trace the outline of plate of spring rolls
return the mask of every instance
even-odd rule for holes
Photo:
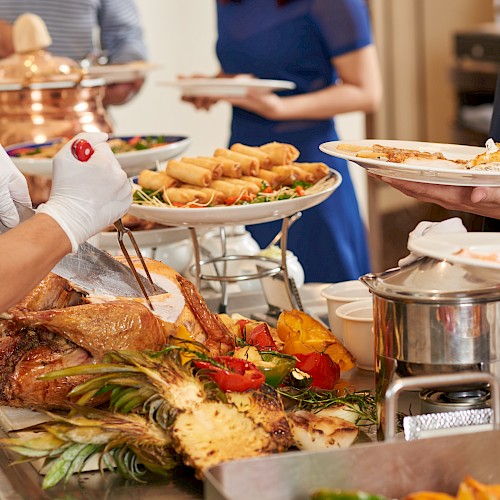
[[[108,142],[120,164],[129,177],[137,175],[144,169],[155,168],[157,162],[164,161],[183,153],[188,147],[191,141],[187,136],[149,134],[146,135],[111,136]],[[52,174],[52,158],[68,140],[67,138],[57,138],[41,143],[33,143],[29,142],[11,145],[5,148],[7,152],[21,172],[28,175],[37,175],[42,177],[51,178]]]
[[[322,162],[297,162],[300,152],[291,144],[272,142],[259,146],[250,146],[237,143],[228,148],[217,148],[211,156],[184,156],[178,159],[170,159],[161,171],[143,170],[134,180],[134,202],[128,213],[137,217],[172,226],[193,226],[244,224],[265,222],[280,219],[319,204],[331,195],[341,184],[342,176]]]

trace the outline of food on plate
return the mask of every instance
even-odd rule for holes
[[[265,144],[259,147],[259,149],[265,152],[271,159],[273,165],[286,165],[291,163],[295,161],[299,157],[300,153],[298,149],[294,146],[289,144],[274,142],[270,142],[272,143]]]
[[[464,248],[455,253],[454,255],[467,258],[480,260],[484,261],[495,262],[500,262],[500,256],[497,252],[482,253],[473,251],[469,249]]]
[[[134,203],[144,205],[163,207],[211,207],[265,202],[298,197],[317,192],[324,188],[330,180],[330,171],[327,165],[322,163],[296,163],[298,152],[291,144],[271,143],[275,156],[261,150],[265,146],[255,147],[238,144],[233,145],[231,149],[219,148],[214,152],[214,157],[184,157],[180,160],[169,160],[163,172],[144,171],[139,174],[134,192]],[[199,195],[198,188],[207,188],[212,191],[203,191],[210,196]],[[282,161],[288,163],[275,163],[278,150]]]
[[[144,150],[166,145],[171,143],[171,141],[167,141],[165,137],[161,136],[135,136],[128,138],[110,138],[108,143],[115,154]],[[69,140],[65,138],[63,139],[57,139],[55,143],[44,145],[44,144],[34,147],[18,148],[11,155],[16,157],[37,159],[42,158],[52,158],[64,145]]]
[[[489,138],[486,142],[486,151],[472,159],[467,162],[467,168],[473,169],[488,170],[500,170],[500,143],[495,143],[493,139]]]
[[[258,158],[241,153],[225,148],[217,148],[214,153],[214,157],[222,157],[227,158],[236,162],[240,164],[244,175],[258,175],[260,168],[260,162]]]

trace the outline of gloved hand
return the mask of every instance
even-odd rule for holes
[[[0,147],[0,220],[6,227],[15,227],[19,222],[19,216],[14,204],[13,200],[31,208],[31,201],[26,180],[1,145]]]
[[[464,233],[468,231],[463,224],[461,219],[457,217],[438,222],[421,221],[409,235],[408,241],[426,234],[453,233]],[[398,261],[399,267],[407,266],[424,256],[414,252],[411,252],[408,256]]]
[[[106,133],[81,133],[69,141],[54,157],[53,168],[52,188],[49,200],[37,209],[37,213],[44,213],[52,217],[64,230],[71,242],[73,253],[77,250],[79,244],[101,231],[125,214],[132,202],[132,188],[125,174],[106,141],[108,137]],[[94,153],[87,162],[80,162],[73,155],[71,149],[73,142],[78,139],[87,140],[93,147]]]

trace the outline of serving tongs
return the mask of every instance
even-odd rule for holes
[[[129,253],[123,241],[124,235],[128,236],[140,261],[148,280],[151,285],[154,292],[158,294],[158,290],[152,279],[139,247],[131,230],[124,226],[121,218],[113,223],[117,231],[117,239],[121,250],[147,303],[151,310],[155,310],[143,283],[133,263]],[[93,148],[89,142],[83,139],[78,139],[72,143],[71,150],[76,159],[82,162],[88,161],[94,152]]]

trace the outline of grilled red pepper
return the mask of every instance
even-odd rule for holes
[[[197,360],[193,362],[196,368],[205,370],[207,376],[213,379],[219,388],[224,391],[243,392],[250,389],[257,389],[261,387],[265,381],[265,375],[251,362],[229,356],[221,356],[214,358],[214,362]]]
[[[313,353],[303,354],[294,354],[298,361],[297,360],[296,368],[311,375],[313,379],[312,386],[318,388],[323,389],[332,390],[340,378],[340,366],[332,360],[327,354],[318,352]]]
[[[277,350],[277,347],[273,339],[268,326],[266,323],[259,323],[258,325],[252,328],[253,325],[245,326],[245,340],[248,344],[256,347],[260,350]]]

